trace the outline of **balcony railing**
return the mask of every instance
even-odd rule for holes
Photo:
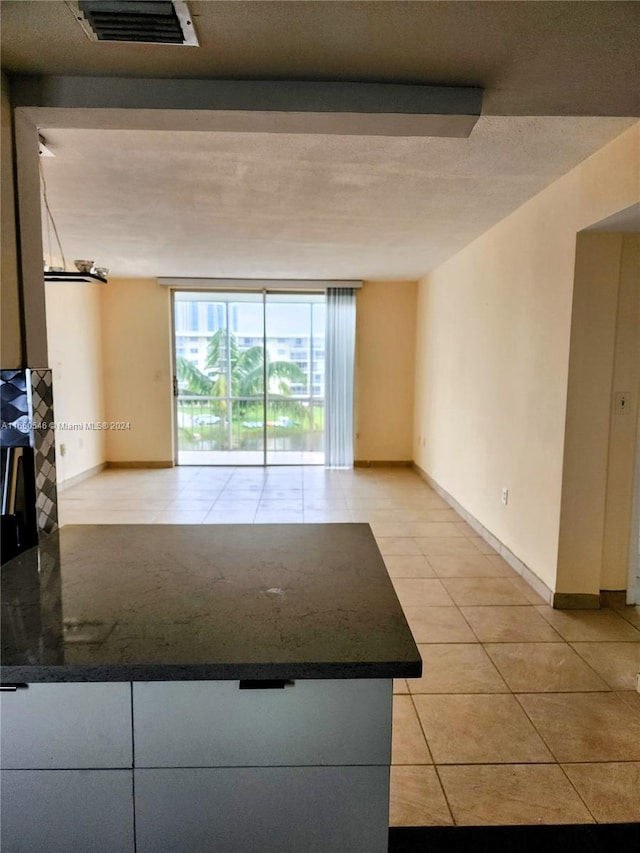
[[[265,446],[265,415],[262,397],[209,397],[179,394],[177,405],[178,451],[262,451]],[[296,395],[284,398],[268,398],[266,420],[266,451],[271,452],[322,452],[324,443],[324,400],[314,397]]]

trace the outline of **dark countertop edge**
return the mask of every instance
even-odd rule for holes
[[[324,679],[414,678],[422,675],[422,660],[392,663],[358,662],[351,663],[309,663],[305,664],[287,663],[225,664],[146,664],[98,665],[42,665],[0,666],[0,684],[5,685],[30,683],[157,681],[221,680]]]

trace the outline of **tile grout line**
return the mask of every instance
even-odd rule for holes
[[[619,642],[617,641],[610,641],[596,640],[592,641],[588,640],[567,641],[567,645],[571,648],[573,652],[579,656],[580,658],[608,688],[609,692],[615,692],[618,688],[610,684],[607,680],[605,676],[600,674],[580,652],[574,646],[575,643],[581,643],[588,644],[592,643],[597,644],[611,642]],[[638,641],[627,641],[630,646],[634,647],[638,646]]]
[[[558,762],[559,767],[561,772],[577,795],[579,799],[583,804],[590,815],[593,818],[594,824],[598,825],[599,822],[586,801],[582,796],[580,792],[575,785],[567,773],[562,763]],[[564,762],[567,763],[574,763],[572,762]]]
[[[429,755],[432,760],[432,765],[447,807],[453,826],[457,825],[450,802],[438,770],[438,766],[429,743],[424,727],[412,694],[409,692],[410,701],[421,731]]]

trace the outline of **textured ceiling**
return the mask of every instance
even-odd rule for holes
[[[640,26],[640,2],[202,2],[188,1],[202,47],[90,43],[65,3],[54,0],[2,0],[1,64],[8,74],[275,80],[334,80],[482,86],[484,90],[483,114],[469,139],[435,139],[104,130],[45,129],[57,158],[43,161],[51,203],[67,258],[89,257],[120,275],[414,278],[433,268],[627,128],[640,113],[637,36]]]
[[[50,203],[67,259],[90,258],[118,275],[319,278],[415,278],[432,269],[633,123],[631,118],[570,118],[482,117],[469,139],[436,139],[143,131],[47,130],[47,141],[58,156],[42,160]]]

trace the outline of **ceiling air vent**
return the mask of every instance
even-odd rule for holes
[[[134,42],[185,45],[198,45],[194,27],[185,2],[178,0],[79,0],[77,7],[80,13],[78,20],[91,40],[111,42]]]

